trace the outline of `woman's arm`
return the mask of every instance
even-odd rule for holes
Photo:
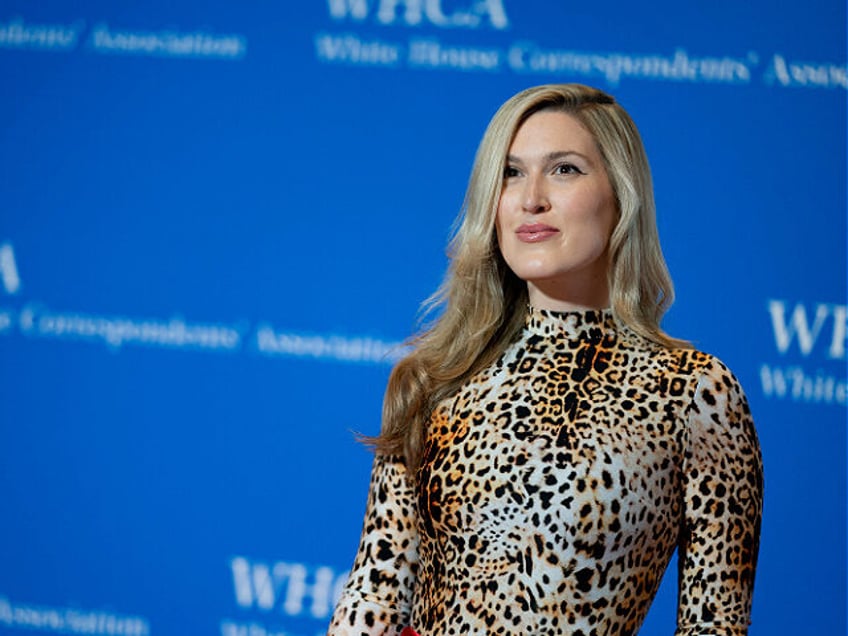
[[[759,444],[746,398],[736,378],[720,361],[712,358],[706,366],[689,409],[688,440],[684,471],[685,518],[679,549],[678,636],[741,636],[748,634],[763,504],[763,470]]]
[[[408,480],[403,458],[377,455],[374,462],[365,517],[359,549],[345,589],[338,603],[327,636],[377,636],[398,634],[408,623],[412,592],[415,580],[418,558],[418,538],[416,524],[414,491]]]

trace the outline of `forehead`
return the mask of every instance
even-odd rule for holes
[[[593,136],[577,118],[565,112],[550,110],[542,110],[531,115],[522,123],[516,132],[509,149],[510,154],[521,154],[525,153],[559,151],[572,151],[597,154],[597,148]]]

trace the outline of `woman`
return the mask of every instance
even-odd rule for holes
[[[664,334],[658,323],[674,295],[657,236],[650,170],[638,132],[628,114],[605,92],[574,84],[533,87],[509,99],[493,117],[479,148],[467,192],[462,223],[452,243],[450,271],[436,299],[444,311],[392,372],[387,390],[360,550],[330,627],[330,634],[395,634],[410,625],[424,636],[448,634],[635,634],[642,623],[675,547],[679,550],[678,636],[747,634],[762,511],[762,464],[756,435],[744,395],[734,376],[720,361]]]

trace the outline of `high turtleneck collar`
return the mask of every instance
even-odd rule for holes
[[[572,339],[585,338],[589,336],[597,337],[616,329],[611,309],[592,309],[568,311],[558,311],[542,309],[529,306],[524,326],[529,332],[546,338],[553,337],[562,337]]]

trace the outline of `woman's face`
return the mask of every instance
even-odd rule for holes
[[[497,209],[496,226],[499,248],[507,264],[518,277],[527,282],[530,304],[538,308],[562,311],[583,308],[606,308],[609,303],[607,272],[609,264],[608,244],[617,216],[615,197],[604,167],[602,158],[593,137],[574,117],[559,111],[540,111],[530,116],[519,129],[508,151],[502,191]]]

